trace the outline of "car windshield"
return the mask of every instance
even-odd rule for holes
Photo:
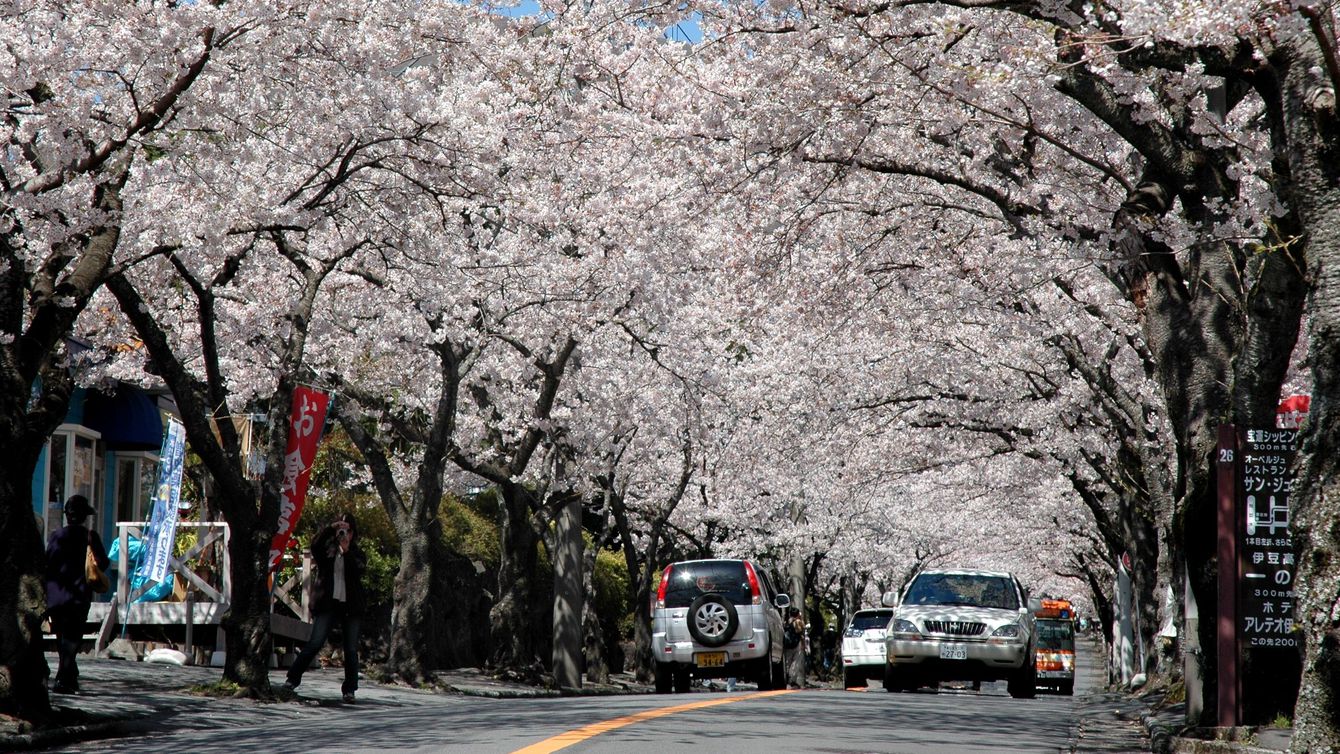
[[[1073,626],[1069,620],[1061,620],[1041,619],[1036,621],[1036,628],[1038,639],[1038,647],[1045,649],[1074,649],[1074,637]]]
[[[893,612],[889,611],[882,611],[860,612],[854,615],[848,628],[855,630],[882,629],[886,629]]]
[[[690,606],[697,597],[705,593],[719,593],[736,606],[752,603],[752,595],[743,561],[701,561],[691,563],[677,564],[672,567],[665,595],[665,606],[669,608]]]
[[[961,605],[1015,610],[1019,608],[1017,593],[1008,577],[966,574],[922,574],[917,577],[909,588],[904,603],[912,605]]]

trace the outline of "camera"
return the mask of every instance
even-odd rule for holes
[[[341,540],[345,540],[349,538],[350,531],[346,528],[341,528],[337,530],[337,538]]]

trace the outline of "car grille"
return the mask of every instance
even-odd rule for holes
[[[982,622],[959,621],[928,620],[924,622],[926,632],[959,636],[975,636],[984,633],[987,626]]]

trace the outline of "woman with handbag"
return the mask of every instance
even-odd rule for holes
[[[97,533],[85,527],[84,522],[94,511],[86,496],[75,494],[64,503],[66,525],[51,534],[46,549],[45,583],[48,613],[52,631],[56,635],[59,665],[52,691],[56,693],[77,693],[79,688],[76,658],[81,646],[93,593],[86,574],[87,561],[91,557],[99,570],[105,571],[110,564],[103,543]]]

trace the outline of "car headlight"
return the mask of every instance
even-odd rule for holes
[[[1019,624],[1007,624],[996,629],[991,635],[992,638],[1007,638],[1016,639],[1021,636],[1021,628]]]
[[[921,634],[917,627],[912,622],[905,619],[895,619],[890,625],[888,631],[888,637],[896,639],[922,639]]]

